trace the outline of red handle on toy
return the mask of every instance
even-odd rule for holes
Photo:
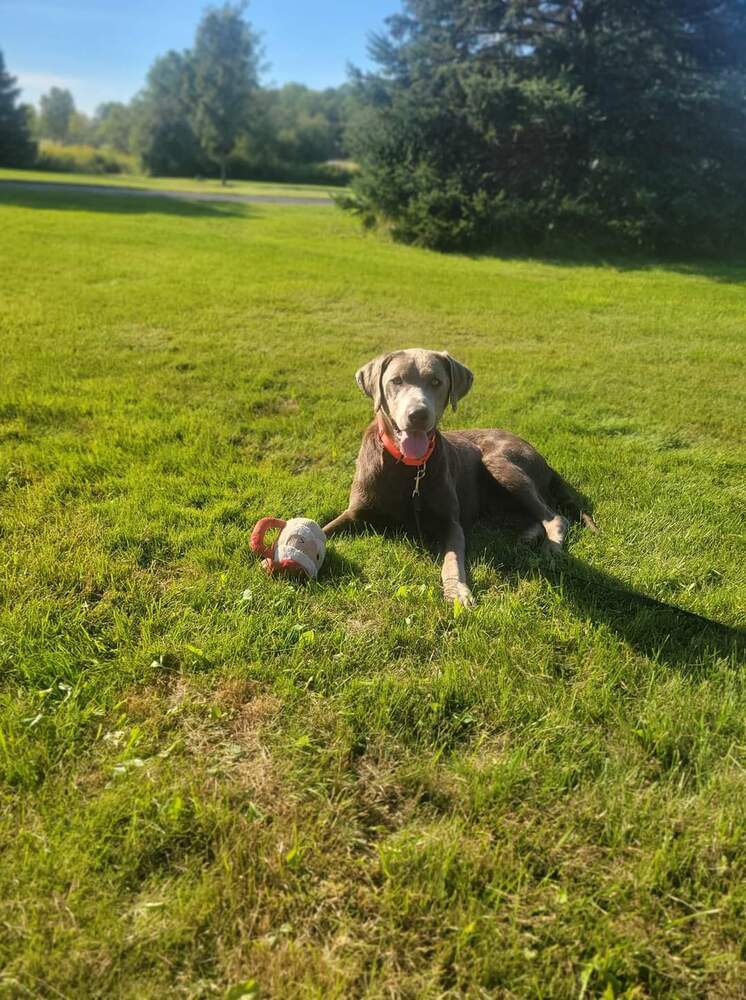
[[[286,521],[280,519],[269,517],[265,517],[259,521],[253,530],[250,543],[252,551],[262,558],[267,558],[271,559],[273,554],[273,546],[265,544],[264,539],[267,532],[274,529],[282,530],[286,525]]]

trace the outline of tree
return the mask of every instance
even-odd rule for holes
[[[190,54],[171,51],[155,61],[148,73],[145,87],[132,103],[132,146],[139,154],[144,168],[151,174],[170,176],[191,176],[208,171],[211,164],[202,150],[191,123],[189,94],[190,80]]]
[[[109,146],[121,152],[126,153],[132,151],[132,135],[134,124],[133,106],[119,102],[107,102],[98,106],[94,115],[93,128],[96,144]]]
[[[79,111],[75,111],[71,116],[69,120],[66,140],[72,144],[94,144],[96,139],[94,123],[87,115]]]
[[[657,249],[672,245],[706,248],[739,236],[738,213],[746,211],[742,164],[746,155],[746,2],[738,0],[405,0],[404,13],[389,19],[387,32],[373,39],[372,52],[381,72],[357,76],[357,88],[365,109],[351,140],[362,169],[357,187],[360,201],[369,215],[389,220],[399,237],[442,248],[488,242],[518,234],[536,241],[550,234],[611,236]]]
[[[35,140],[39,137],[39,118],[37,108],[32,104],[24,104],[22,106],[24,110],[28,129],[30,136]]]
[[[317,91],[297,83],[289,83],[278,89],[257,89],[252,95],[250,115],[242,127],[238,139],[229,159],[230,170],[236,176],[302,180],[322,180],[329,183],[342,183],[349,175],[340,167],[329,166],[327,161],[343,159],[346,155],[345,132],[353,104],[351,85]]]
[[[43,137],[63,142],[68,138],[71,121],[76,112],[74,100],[69,90],[52,87],[48,94],[42,96],[40,100],[40,118],[39,123],[40,133]]]
[[[240,3],[234,6],[230,4],[208,9],[198,28],[190,64],[191,92],[193,102],[192,121],[195,132],[204,151],[220,165],[221,182],[225,185],[227,159],[248,119],[251,97],[257,86],[257,37],[243,17],[246,4]]]
[[[267,92],[269,121],[276,158],[284,163],[317,163],[333,159],[344,157],[344,131],[346,120],[346,104],[350,90],[348,86],[317,91],[297,83],[288,83],[279,89]]]
[[[3,55],[0,51],[0,166],[13,167],[25,167],[32,163],[36,155],[36,144],[32,141],[30,131],[30,119],[26,106],[18,104],[19,90],[16,85],[16,79],[6,71]]]

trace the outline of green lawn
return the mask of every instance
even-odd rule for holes
[[[222,187],[219,180],[210,179],[198,180],[191,178],[157,178],[140,175],[120,174],[97,175],[0,168],[0,181],[19,181],[42,182],[50,184],[67,184],[139,188],[147,190],[160,190],[228,194],[317,197],[324,200],[342,189],[327,186],[304,184],[287,184],[274,182],[242,181],[229,181],[226,187]]]
[[[746,265],[667,266],[438,256],[366,235],[337,209],[181,203],[4,190],[0,202],[0,995],[12,997],[312,997],[731,998],[744,996],[746,903],[744,675],[732,631],[743,624],[743,414]],[[599,535],[574,530],[566,559],[555,568],[495,531],[477,530],[469,546],[477,610],[458,614],[439,597],[439,566],[403,537],[334,538],[320,581],[305,588],[266,578],[247,550],[250,528],[262,514],[328,516],[343,508],[369,403],[354,386],[355,368],[382,349],[416,345],[446,348],[475,371],[475,387],[447,426],[503,425],[527,437],[593,502]],[[684,616],[675,605],[731,628]]]

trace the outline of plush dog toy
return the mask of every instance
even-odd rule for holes
[[[289,521],[268,517],[259,521],[253,531],[251,538],[251,548],[262,560],[262,565],[268,573],[279,572],[294,575],[304,575],[310,579],[316,579],[325,557],[326,539],[321,527],[314,521],[306,518],[296,518]],[[273,544],[265,544],[265,536],[269,530],[279,530],[280,534]]]

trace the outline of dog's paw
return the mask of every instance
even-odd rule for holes
[[[561,515],[557,514],[550,520],[542,522],[545,530],[547,539],[549,543],[561,548],[567,536],[569,529],[569,523],[568,519]]]
[[[523,544],[534,547],[537,547],[547,540],[546,532],[542,523],[536,522],[525,530],[519,535],[519,539]]]
[[[463,608],[471,608],[476,605],[476,601],[469,587],[465,584],[455,581],[450,581],[444,585],[444,595],[447,601],[451,602],[458,601]]]

